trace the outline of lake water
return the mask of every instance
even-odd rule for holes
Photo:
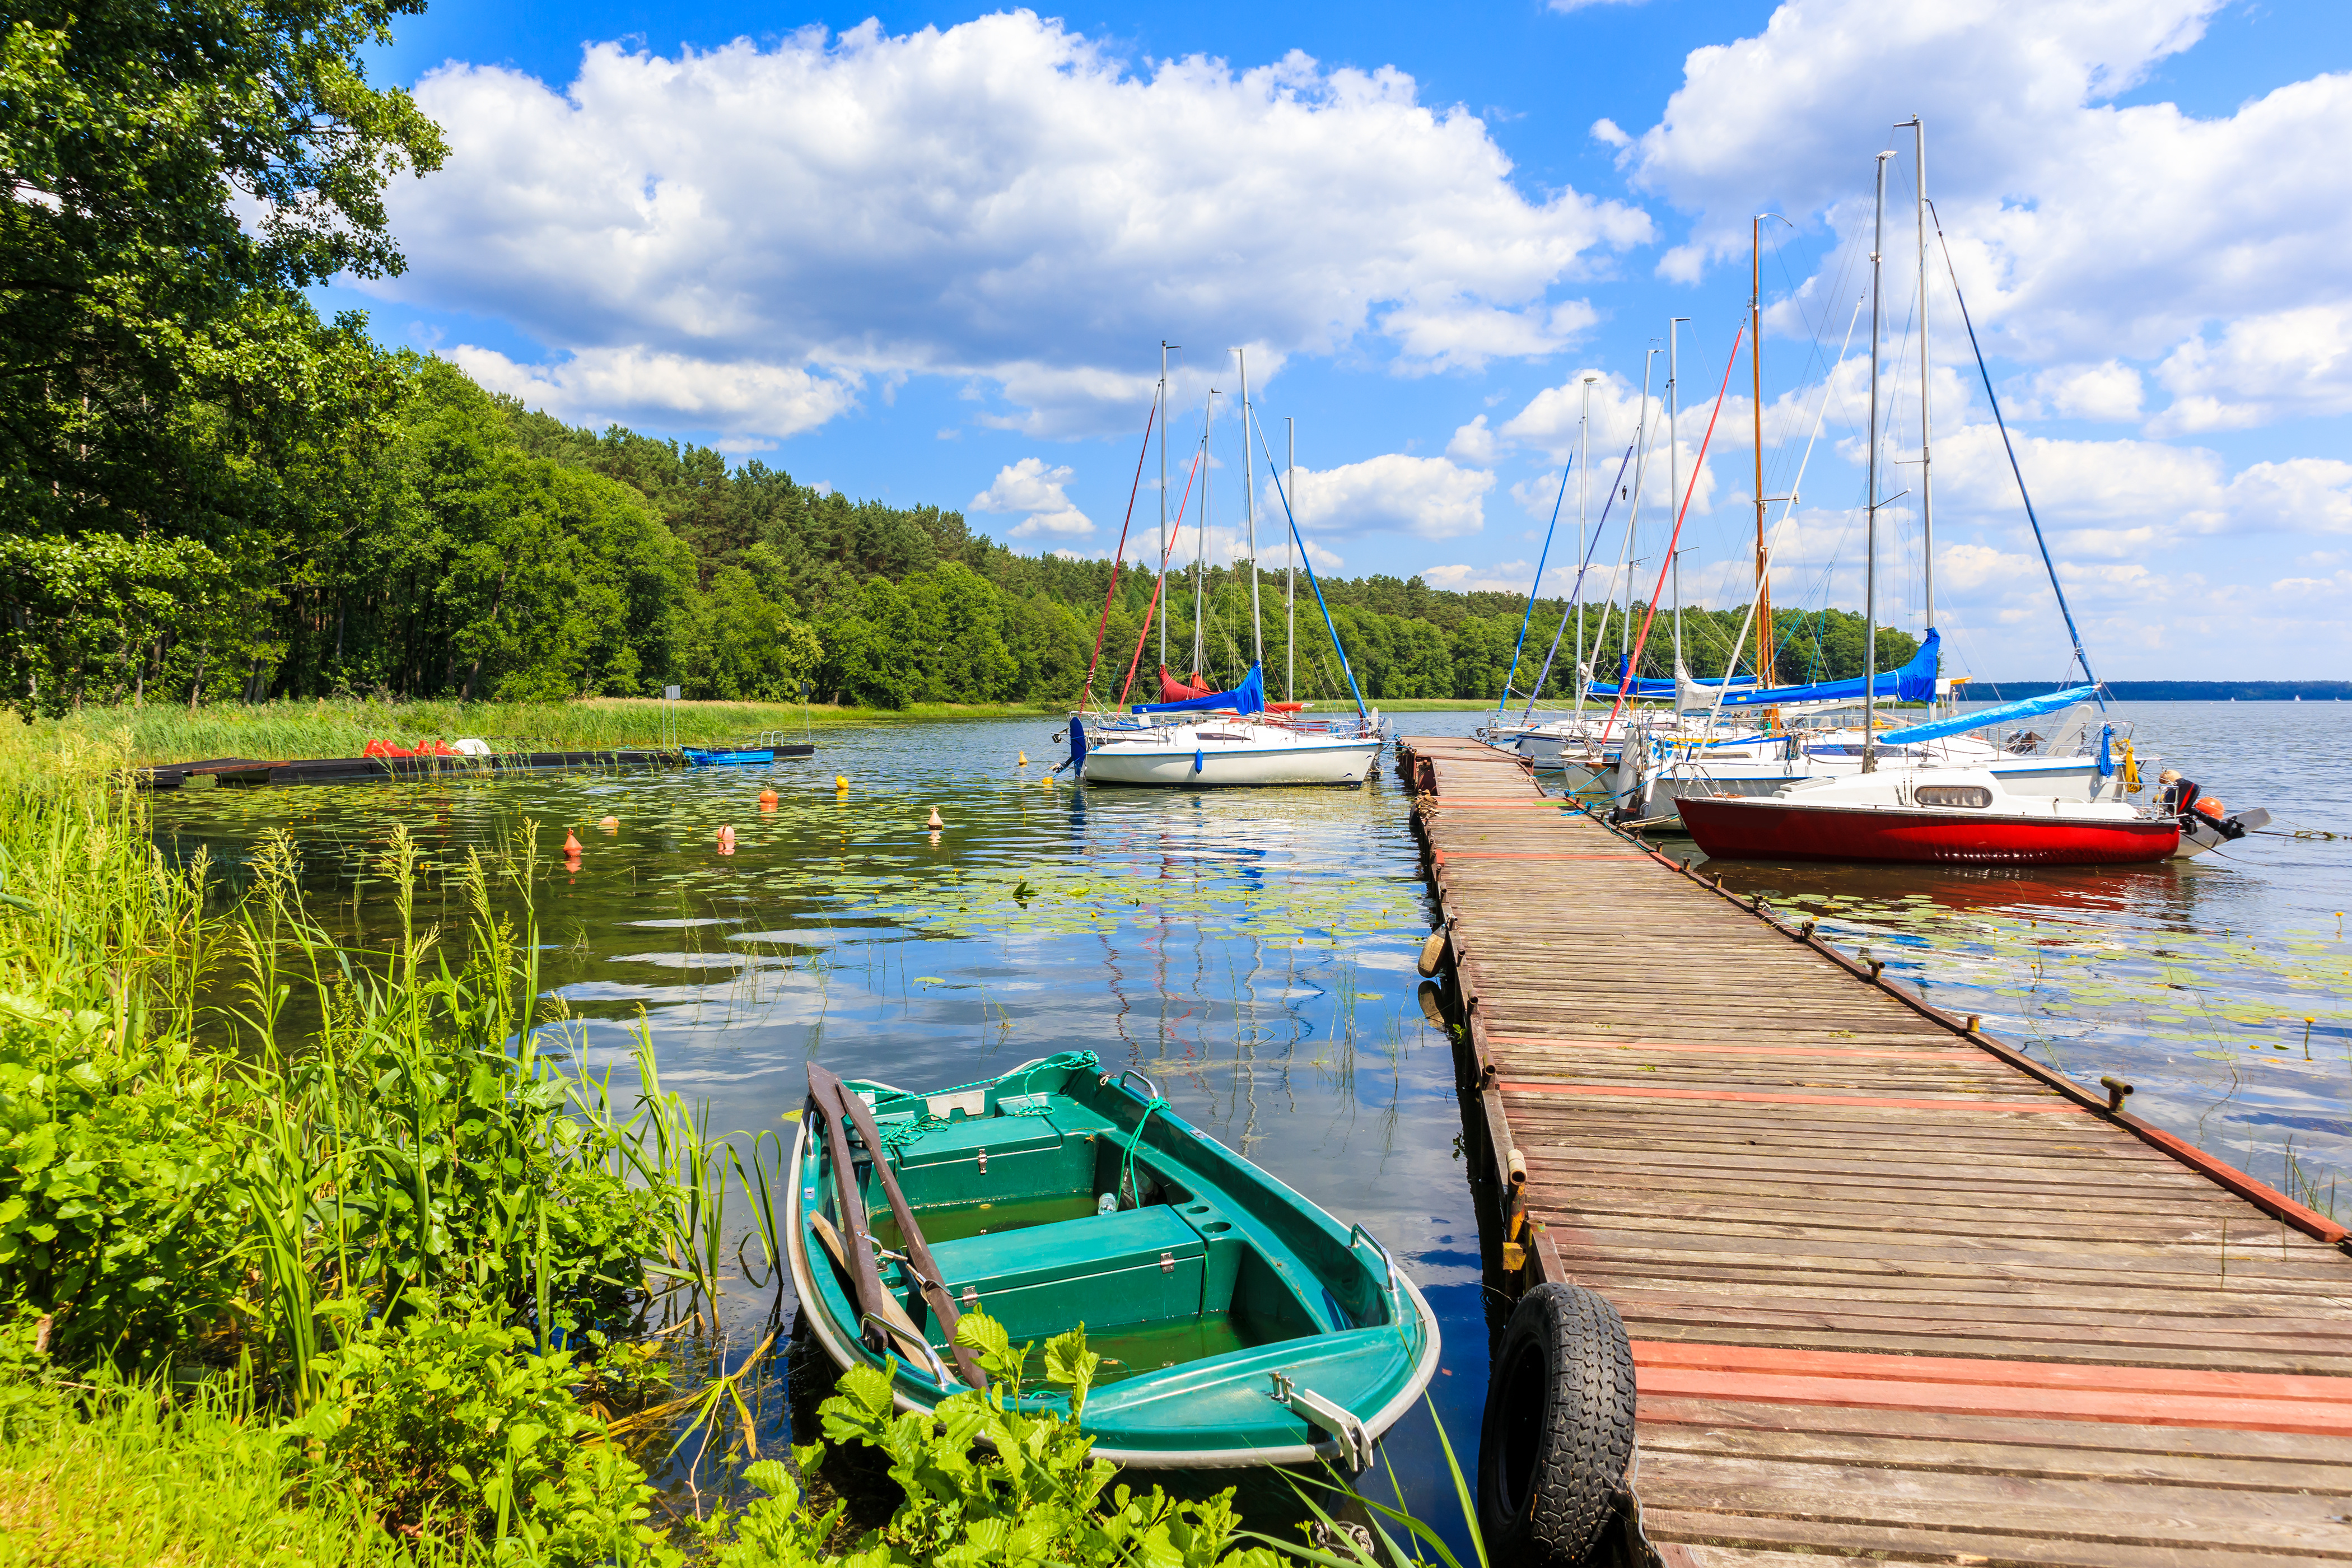
[[[1054,1051],[1082,1049],[1152,1077],[1181,1113],[1340,1217],[1367,1224],[1406,1263],[1440,1316],[1447,1344],[1433,1403],[1465,1462],[1475,1449],[1490,1333],[1451,1049],[1419,1007],[1413,956],[1432,920],[1401,789],[1386,777],[1363,789],[1183,794],[1047,784],[1055,722],[1042,718],[823,731],[816,760],[759,769],[164,795],[154,801],[158,835],[234,865],[266,826],[286,826],[305,847],[306,879],[348,925],[372,931],[391,905],[358,884],[398,821],[444,864],[533,818],[549,850],[572,827],[587,844],[580,872],[555,869],[538,895],[549,984],[581,1017],[585,1050],[626,1070],[630,1021],[644,1014],[667,1088],[710,1101],[715,1127],[772,1130],[803,1101],[806,1063],[915,1088],[965,1083]],[[2352,841],[2286,835],[2352,828],[2352,788],[2338,767],[2352,720],[2339,704],[2178,704],[2119,707],[2139,743],[2239,807],[2269,805],[2274,828],[2200,861],[2147,869],[1987,871],[1722,865],[1726,885],[1804,903],[1835,939],[1870,947],[1931,996],[2087,1080],[2116,1072],[2139,1086],[2132,1109],[2326,1210],[2352,1161],[2352,959],[2336,910],[2352,906]],[[1417,1510],[1436,1520],[1454,1512],[1426,1413],[1391,1436],[1391,1458]],[[778,1303],[741,1285],[728,1301],[738,1354]],[[1484,714],[1400,715],[1405,732],[1466,734]],[[716,853],[719,826],[735,827],[736,853]],[[780,810],[757,809],[763,785],[781,792]]]

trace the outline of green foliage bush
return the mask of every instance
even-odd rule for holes
[[[414,1299],[396,1325],[381,1317],[361,1325],[321,1363],[322,1397],[283,1430],[300,1442],[294,1473],[314,1492],[344,1491],[383,1524],[401,1535],[515,1542],[544,1568],[568,1568],[640,1555],[656,1543],[647,1520],[654,1493],[635,1461],[604,1439],[604,1425],[583,1411],[572,1389],[583,1374],[565,1350],[534,1354],[530,1331],[505,1324],[503,1313],[482,1304]]]
[[[1278,1568],[1282,1559],[1265,1548],[1234,1548],[1239,1527],[1230,1491],[1199,1503],[1112,1485],[1118,1467],[1094,1457],[1079,1421],[1101,1357],[1087,1350],[1082,1329],[1049,1341],[1044,1356],[1047,1383],[1066,1391],[1068,1412],[1022,1408],[1021,1372],[1034,1345],[1013,1350],[1001,1323],[975,1310],[963,1315],[956,1334],[991,1377],[990,1390],[953,1394],[929,1412],[895,1413],[890,1373],[865,1366],[849,1370],[819,1412],[827,1438],[880,1449],[904,1498],[888,1521],[837,1556],[827,1550],[844,1509],[813,1514],[791,1469],[772,1459],[750,1466],[745,1478],[770,1495],[711,1526],[709,1559],[717,1568],[973,1568],[984,1565],[1150,1563],[1154,1568]],[[814,1444],[795,1452],[803,1472],[821,1463],[824,1447]]]
[[[240,1142],[233,1126],[215,1120],[221,1085],[216,1073],[180,1041],[161,1046],[121,1038],[103,1013],[50,1006],[36,996],[0,991],[0,1304],[57,1317],[56,1347],[68,1356],[121,1354],[139,1362],[151,1347],[171,1345],[185,1330],[226,1322],[242,1283],[233,1237],[242,1227],[236,1175]]]

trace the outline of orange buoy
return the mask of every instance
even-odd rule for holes
[[[757,799],[762,811],[772,811],[777,808],[780,799],[778,793],[772,788],[762,789]]]
[[[599,826],[608,835],[613,835],[616,833],[620,822],[616,816],[608,816],[601,820]]]
[[[933,830],[943,828],[943,821],[937,807],[932,806],[927,826]]]
[[[582,854],[584,847],[572,830],[568,829],[562,848],[565,855],[571,857],[576,857]]]
[[[733,855],[735,848],[735,833],[731,826],[721,826],[718,830],[717,838],[718,852],[722,855]]]

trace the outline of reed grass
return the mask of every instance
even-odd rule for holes
[[[1041,717],[1065,710],[1055,704],[920,704],[896,710],[838,706],[709,701],[667,704],[646,699],[593,699],[558,703],[394,701],[320,699],[186,708],[170,704],[93,708],[22,726],[24,738],[43,752],[116,752],[139,764],[235,757],[278,759],[358,756],[371,739],[412,745],[420,739],[484,738],[501,749],[591,751],[653,747],[667,734],[675,742],[702,745],[747,738],[764,731],[784,731],[796,740],[805,731],[848,725],[965,718]]]

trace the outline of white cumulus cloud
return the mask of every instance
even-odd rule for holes
[[[1396,531],[1429,539],[1454,538],[1478,532],[1484,527],[1484,497],[1496,482],[1492,471],[1461,467],[1448,458],[1421,458],[1391,453],[1320,471],[1299,468],[1293,503],[1301,530],[1339,535]],[[1268,480],[1265,503],[1279,514],[1280,502]]]
[[[500,66],[451,64],[423,78],[416,97],[450,141],[447,168],[390,196],[411,269],[374,287],[397,299],[500,316],[561,354],[604,353],[852,375],[898,373],[979,379],[1013,405],[994,417],[1042,434],[1105,428],[1147,400],[1157,341],[1262,343],[1268,353],[1326,353],[1367,338],[1384,340],[1401,368],[1475,366],[1493,357],[1551,353],[1591,323],[1591,307],[1553,291],[1586,274],[1589,253],[1645,242],[1651,224],[1640,208],[1562,189],[1530,198],[1479,118],[1421,102],[1413,79],[1395,69],[1326,68],[1300,53],[1245,70],[1202,56],[1131,65],[1055,21],[1018,11],[894,37],[871,21],[837,37],[807,28],[764,48],[747,40],[668,58],[607,42],[587,47],[575,79],[560,89]]]
[[[679,415],[718,430],[785,437],[814,428],[856,405],[856,387],[852,381],[813,374],[800,367],[750,361],[719,361],[628,348],[588,348],[547,365],[524,365],[493,350],[461,344],[442,353],[484,387],[514,395],[576,424],[629,423]],[[741,442],[743,449],[757,449],[767,443]]]
[[[2168,102],[2119,106],[2114,100],[2198,40],[2225,0],[1956,0],[1888,6],[1878,0],[1785,0],[1759,34],[1693,51],[1663,117],[1625,154],[1633,180],[1696,216],[1693,232],[1661,265],[1666,275],[1694,279],[1708,258],[1746,257],[1751,215],[1766,207],[1859,237],[1869,222],[1872,153],[1891,145],[1903,154],[1889,169],[1890,200],[1910,200],[1910,132],[1892,128],[1916,112],[1927,123],[1931,189],[1987,349],[2038,364],[2096,364],[2170,355],[2163,380],[2179,407],[2154,419],[2156,433],[2228,427],[2352,406],[2352,377],[2337,352],[2352,312],[2352,160],[2315,153],[2352,140],[2352,72],[2313,76],[2249,100],[2230,114],[2200,117]],[[2082,417],[2119,417],[2130,390],[2112,375]],[[1937,307],[1937,331],[1950,353],[1966,353],[1948,302]]]
[[[2145,389],[2139,370],[2112,359],[2098,364],[2061,366],[2039,373],[2032,382],[2032,395],[2039,410],[2063,417],[2112,422],[2135,421],[2141,416]]]
[[[1026,538],[1044,535],[1069,537],[1091,532],[1095,524],[1066,497],[1064,487],[1074,476],[1074,469],[1066,465],[1049,468],[1042,458],[1031,456],[1002,468],[988,489],[974,496],[966,510],[975,512],[1023,515],[1023,520],[1009,531],[1012,538]]]

